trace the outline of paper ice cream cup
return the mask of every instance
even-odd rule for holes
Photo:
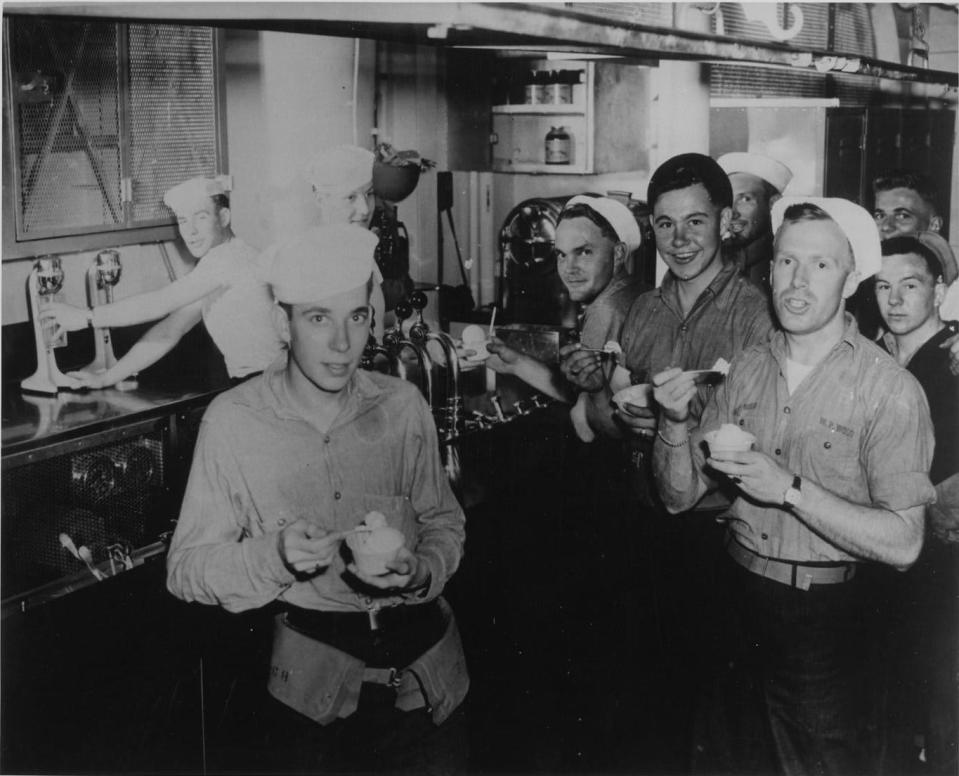
[[[733,424],[723,424],[720,428],[706,433],[703,437],[708,444],[710,455],[722,453],[749,451],[756,440],[752,434]]]

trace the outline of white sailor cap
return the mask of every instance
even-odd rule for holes
[[[195,210],[197,203],[214,196],[229,194],[232,187],[231,176],[223,175],[215,178],[195,177],[182,182],[168,190],[165,194],[163,199],[164,203],[178,215],[188,215]]]
[[[777,200],[772,207],[771,216],[773,232],[777,232],[782,225],[785,211],[793,205],[808,204],[815,205],[825,212],[843,231],[851,246],[856,269],[860,276],[860,282],[877,273],[881,267],[881,247],[878,230],[871,214],[860,206],[848,200],[839,198],[805,197],[784,197]]]
[[[950,245],[940,234],[932,231],[921,231],[915,234],[916,239],[932,251],[938,257],[942,270],[943,280],[946,285],[951,284],[959,275],[959,265]]]
[[[727,175],[738,172],[754,175],[766,181],[771,185],[781,194],[792,179],[793,173],[787,166],[778,161],[767,156],[755,153],[739,152],[731,152],[721,156],[716,160]]]
[[[264,271],[264,278],[272,287],[276,301],[292,304],[304,304],[316,302],[356,288],[368,282],[372,275],[374,264],[374,252],[378,243],[378,238],[368,230],[355,225],[339,224],[313,227],[280,244],[273,250]]]
[[[580,204],[590,207],[604,218],[614,230],[619,239],[626,244],[629,254],[634,251],[641,245],[641,235],[639,227],[633,214],[625,205],[618,201],[607,197],[596,197],[584,195],[576,195],[566,202],[564,209]]]
[[[374,154],[366,149],[351,145],[339,145],[322,150],[314,155],[307,166],[308,180],[318,194],[348,193],[372,181]]]

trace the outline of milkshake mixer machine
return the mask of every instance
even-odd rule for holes
[[[88,305],[92,309],[103,304],[111,304],[113,300],[113,286],[120,280],[121,270],[119,252],[112,249],[100,250],[87,271],[86,282]],[[85,367],[86,371],[94,373],[105,371],[115,365],[116,361],[112,346],[110,329],[106,327],[94,329],[95,356],[93,361]]]
[[[57,364],[54,350],[67,345],[66,333],[53,337],[57,324],[51,319],[44,321],[40,318],[46,306],[61,299],[57,296],[63,285],[64,276],[60,256],[48,255],[37,259],[28,277],[27,286],[29,309],[34,331],[37,365],[35,373],[21,382],[22,390],[45,394],[56,394],[60,388],[75,388],[79,385],[74,379],[63,374]]]

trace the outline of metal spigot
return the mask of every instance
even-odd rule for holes
[[[403,350],[408,348],[412,350],[418,361],[422,376],[421,387],[432,410],[433,400],[432,375],[433,363],[425,348],[404,337],[402,330],[402,323],[412,315],[413,309],[409,304],[402,302],[395,307],[396,324],[384,333],[384,344],[385,348],[392,358],[392,367],[396,376],[405,380],[409,379],[406,365],[401,356]]]
[[[426,349],[429,342],[436,342],[442,350],[446,366],[446,405],[445,412],[447,424],[446,435],[448,439],[455,435],[460,425],[462,404],[460,392],[460,381],[459,358],[454,339],[444,332],[433,332],[423,319],[422,312],[427,303],[427,297],[423,292],[417,291],[410,295],[410,306],[418,313],[418,319],[410,329],[410,340]]]

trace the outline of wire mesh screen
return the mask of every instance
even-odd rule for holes
[[[115,227],[123,224],[120,187],[118,55],[116,25],[19,18],[11,26],[11,69],[14,117],[19,141],[15,157],[19,174],[18,201],[19,233],[30,237],[61,233],[73,227]]]
[[[165,481],[163,448],[159,431],[131,441],[115,442],[25,465],[4,472],[2,478],[4,505],[2,517],[2,598],[6,598],[85,570],[84,564],[60,540],[65,534],[76,548],[87,547],[95,564],[110,560],[113,553],[126,554],[156,540],[155,529],[164,516],[155,514],[163,502],[160,496]]]
[[[12,113],[16,128],[15,171],[18,240],[132,228],[172,222],[171,213],[161,204],[164,191],[186,178],[219,173],[214,30],[177,25],[115,24],[14,16],[9,18],[10,74],[13,98]]]
[[[129,51],[131,176],[133,183],[133,216],[136,221],[168,220],[171,215],[162,202],[163,192],[185,179],[200,175],[213,175],[217,173],[216,102],[214,77],[213,34],[212,29],[165,25],[144,25],[130,24],[129,29]]]

